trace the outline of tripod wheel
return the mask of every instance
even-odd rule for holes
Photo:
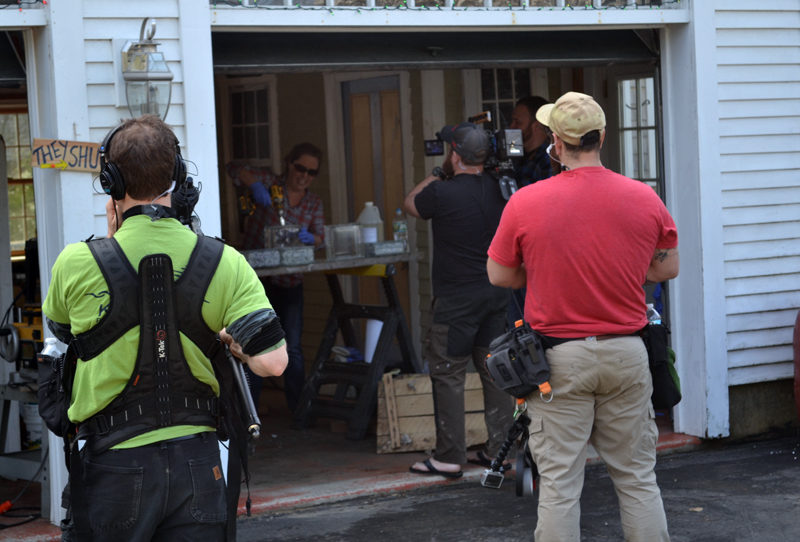
[[[525,496],[532,496],[536,488],[536,480],[538,477],[538,472],[530,454],[527,443],[525,438],[522,450],[517,452],[516,464],[515,483],[516,495],[520,497]]]

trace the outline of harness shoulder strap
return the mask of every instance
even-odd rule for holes
[[[79,358],[84,361],[94,358],[130,329],[138,324],[138,276],[114,237],[92,240],[88,245],[104,277],[109,289],[109,307],[99,324],[90,330],[75,336],[75,347]]]
[[[207,357],[213,358],[213,353],[218,346],[215,333],[207,326],[202,318],[202,309],[207,290],[213,277],[221,258],[224,247],[222,242],[214,238],[199,235],[197,242],[185,270],[192,269],[191,273],[184,272],[178,280],[176,286],[178,298],[182,300],[177,307],[178,320],[181,331],[205,353]]]

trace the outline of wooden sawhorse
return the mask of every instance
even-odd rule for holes
[[[393,263],[327,271],[326,277],[333,299],[333,303],[312,370],[306,381],[294,414],[295,426],[301,428],[309,426],[315,417],[320,416],[343,419],[348,422],[346,437],[352,440],[364,439],[371,418],[377,407],[377,387],[389,365],[387,358],[393,339],[397,337],[402,359],[400,369],[407,372],[422,372],[421,365],[412,346],[409,328],[400,304],[393,277],[396,272]],[[359,362],[338,362],[331,359],[331,352],[340,330],[346,346],[361,348],[352,323],[352,319],[370,319],[381,320],[383,324],[371,363]],[[338,274],[345,274],[380,278],[387,301],[387,306],[353,304],[345,303],[339,281]],[[320,387],[331,383],[336,386],[333,395],[320,395]]]

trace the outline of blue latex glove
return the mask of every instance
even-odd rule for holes
[[[314,235],[307,230],[304,226],[298,233],[298,237],[303,244],[307,245],[311,245],[315,244]]]
[[[271,205],[271,201],[268,190],[264,184],[260,182],[254,182],[249,186],[253,199],[258,206],[267,207]]]

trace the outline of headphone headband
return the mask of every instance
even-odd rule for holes
[[[99,175],[100,184],[104,192],[109,195],[115,200],[121,200],[125,197],[126,191],[124,178],[118,166],[109,160],[109,154],[111,142],[116,133],[126,124],[121,123],[110,130],[104,138],[100,146],[99,152],[101,165],[101,171]],[[175,184],[174,190],[177,191],[185,181],[187,176],[186,166],[182,157],[178,138],[173,134],[175,149],[175,161],[171,179]]]

